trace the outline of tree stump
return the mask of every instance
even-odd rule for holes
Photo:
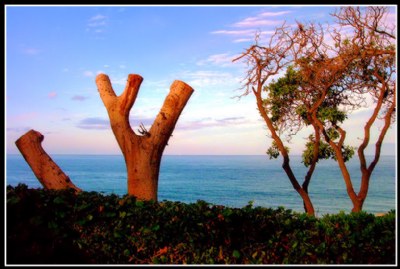
[[[99,74],[96,78],[96,82],[100,96],[107,110],[109,116],[111,127],[124,157],[127,169],[127,176],[128,194],[134,196],[140,200],[153,200],[157,201],[158,181],[161,160],[164,149],[175,127],[177,121],[188,100],[193,92],[192,88],[184,82],[176,80],[172,84],[162,107],[151,127],[148,132],[141,124],[140,135],[136,134],[132,129],[129,122],[129,113],[136,99],[143,78],[139,75],[131,74],[128,77],[126,88],[120,96],[116,96],[108,76],[104,74]]]
[[[44,150],[41,144],[44,139],[44,137],[41,133],[34,130],[30,130],[18,139],[15,143],[17,147],[20,151],[26,161],[31,168],[33,172],[45,189],[52,189],[57,190],[71,188],[79,192],[82,190],[74,185],[70,179],[61,169],[51,158]]]

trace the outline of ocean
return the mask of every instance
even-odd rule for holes
[[[282,159],[270,160],[268,156],[258,155],[254,156],[242,155],[238,156],[222,155],[201,156],[175,155],[164,155],[161,164],[159,180],[158,197],[159,201],[166,200],[190,203],[202,200],[212,204],[241,208],[251,203],[255,206],[276,208],[281,206],[299,212],[304,212],[301,198],[293,188],[281,166]],[[121,196],[127,193],[125,161],[121,155],[51,155],[52,158],[71,179],[76,185],[85,191],[95,191],[105,194],[113,193]],[[328,214],[335,214],[343,211],[347,213],[351,212],[352,204],[347,194],[343,178],[337,164],[334,160],[323,160],[318,163],[309,187],[309,192],[317,216]],[[363,209],[370,213],[387,212],[392,209],[396,209],[396,156],[382,156],[371,177],[369,191]],[[42,187],[28,165],[20,154],[7,154],[6,159],[6,185],[15,186],[22,182],[32,188],[38,188]],[[358,193],[360,182],[360,174],[358,157],[356,156],[346,164],[353,179],[354,188]],[[306,169],[301,162],[301,156],[293,156],[290,163],[300,183],[303,181]]]

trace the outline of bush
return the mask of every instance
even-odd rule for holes
[[[395,264],[395,211],[391,211],[381,218],[364,212],[360,213],[327,215],[320,219],[286,210],[282,207],[276,209],[253,207],[251,203],[240,209],[208,204],[204,201],[190,204],[169,201],[155,202],[136,201],[135,197],[110,195],[106,196],[95,192],[83,192],[77,195],[70,190],[54,191],[39,189],[28,189],[26,185],[7,186],[7,263],[12,264],[35,264],[39,263],[76,264],[269,264]]]

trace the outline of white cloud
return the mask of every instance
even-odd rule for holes
[[[86,25],[89,27],[97,27],[106,25],[106,22],[104,21],[94,21],[96,22],[91,22]]]
[[[233,74],[227,72],[209,71],[205,71],[199,70],[201,71],[193,71],[195,72],[188,71],[184,72],[180,77],[183,77],[183,81],[187,81],[188,84],[195,88],[204,88],[210,86],[223,85],[225,88],[227,85],[231,85],[238,82],[238,78],[234,77]]]
[[[242,117],[230,117],[218,119],[210,118],[210,117],[199,119],[200,120],[182,122],[178,125],[177,129],[180,130],[195,130],[199,129],[217,127],[235,126],[247,124],[252,121],[251,120],[241,116]]]
[[[261,19],[257,17],[250,17],[234,24],[233,26],[238,27],[248,27],[267,26],[273,26],[284,23],[280,20],[269,20]]]
[[[207,65],[205,64],[210,64],[219,66],[224,67],[233,65],[232,60],[235,58],[239,56],[240,55],[231,55],[227,53],[222,53],[224,54],[218,54],[210,55],[207,59],[198,61],[196,64],[200,66]]]
[[[254,40],[254,36],[258,33],[261,35],[270,35],[275,32],[270,28],[284,23],[284,20],[280,19],[267,19],[270,17],[278,17],[290,13],[290,11],[281,11],[277,12],[264,12],[252,17],[248,17],[231,25],[232,27],[241,28],[248,28],[239,30],[235,29],[218,30],[210,33],[214,34],[218,34],[236,36],[241,37],[233,40],[234,43],[247,42]],[[260,27],[265,27],[268,29],[260,29]]]
[[[104,32],[105,28],[107,25],[107,21],[108,17],[100,14],[99,14],[90,18],[88,21],[86,30],[88,31],[92,31],[95,33],[100,33]]]
[[[252,29],[248,30],[220,30],[211,32],[212,34],[216,34],[233,35],[240,35],[251,36],[255,34],[256,32],[256,30]]]
[[[83,75],[86,77],[93,77],[94,75],[95,74],[91,71],[84,71]]]
[[[89,21],[97,21],[106,19],[107,17],[103,15],[99,14],[97,15],[96,15],[90,18]]]
[[[246,42],[252,41],[255,39],[249,38],[239,38],[241,39],[237,39],[232,42],[237,43]]]
[[[127,78],[126,77],[114,78],[110,77],[110,78],[112,85],[120,85],[125,86],[127,82]]]
[[[264,12],[260,14],[259,15],[259,16],[266,17],[270,17],[279,16],[291,13],[291,11],[281,11],[277,12]]]
[[[257,32],[260,35],[270,35],[276,32],[272,31],[262,31],[255,29],[250,29],[248,30],[222,30],[210,32],[213,34],[219,34],[235,36],[241,37],[239,38],[234,41],[235,43],[240,42],[248,41],[253,40]]]
[[[238,22],[233,24],[234,27],[250,27],[269,26],[273,26],[278,25],[283,23],[283,20],[269,20],[265,18],[268,17],[276,17],[290,13],[292,12],[290,11],[280,11],[278,12],[265,12],[261,13],[254,17],[248,17]]]
[[[40,53],[40,50],[39,50],[35,48],[23,48],[22,51],[24,54],[31,55],[36,55]]]

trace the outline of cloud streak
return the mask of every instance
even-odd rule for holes
[[[233,40],[234,43],[247,42],[254,40],[254,36],[258,31],[262,35],[270,35],[275,32],[270,30],[265,30],[261,31],[259,27],[265,27],[270,29],[270,27],[274,27],[283,23],[285,21],[278,17],[291,13],[291,11],[280,11],[278,12],[264,12],[252,17],[248,17],[231,25],[231,27],[240,29],[227,29],[212,31],[211,34],[215,34],[231,36],[240,37]]]
[[[84,71],[83,74],[83,76],[88,77],[93,77],[94,76],[94,72],[90,71]]]
[[[239,54],[235,55],[231,55],[227,53],[222,53],[224,54],[218,54],[210,55],[207,59],[198,61],[196,64],[200,66],[206,65],[209,64],[224,67],[232,65],[232,60],[239,56]]]
[[[255,34],[256,30],[254,29],[250,29],[248,30],[219,30],[211,32],[213,34],[233,35],[250,36]]]
[[[54,92],[50,92],[48,95],[48,98],[51,99],[55,99],[57,97],[57,93],[53,91]]]
[[[100,33],[104,32],[105,28],[107,25],[107,21],[108,17],[101,14],[97,14],[89,19],[86,26],[87,27],[86,29],[87,31],[91,31],[96,33]]]
[[[234,24],[233,26],[238,27],[249,27],[268,26],[274,26],[280,24],[284,23],[283,22],[282,20],[269,20],[261,19],[258,17],[250,17]]]
[[[25,133],[32,129],[31,127],[8,127],[7,130],[7,132]]]
[[[260,14],[259,15],[259,16],[266,17],[272,17],[284,15],[291,13],[293,11],[281,11],[277,12],[264,12]]]
[[[81,95],[74,95],[71,99],[71,100],[76,101],[84,101],[90,97],[86,97]]]
[[[214,119],[210,117],[199,119],[199,120],[183,122],[178,122],[176,129],[179,130],[196,130],[208,128],[219,127],[235,126],[242,125],[250,123],[250,121],[244,117],[229,117],[217,119]],[[104,130],[111,129],[110,124],[108,119],[101,118],[97,117],[90,117],[81,120],[77,125],[78,128],[90,130]],[[131,115],[130,119],[130,123],[133,130],[136,131],[139,125],[142,124],[147,128],[150,129],[151,125],[153,124],[154,120],[153,118],[147,118],[143,117],[133,118]]]
[[[90,117],[88,118],[83,119],[78,123],[77,127],[82,129],[97,130],[103,130],[112,128],[110,126],[109,120],[101,118],[95,117]]]
[[[24,54],[33,56],[34,55],[38,55],[40,52],[40,50],[35,48],[24,48],[22,49],[22,53],[24,53]]]
[[[218,127],[223,127],[235,125],[241,125],[246,124],[249,122],[244,118],[246,117],[228,117],[226,118],[216,119],[208,118],[204,118],[196,121],[182,122],[177,124],[177,129],[180,130],[195,130],[207,128]]]
[[[111,129],[110,123],[109,119],[102,118],[98,117],[89,117],[81,120],[76,126],[81,129],[94,130],[104,130]],[[154,121],[155,120],[151,118],[132,116],[130,116],[129,120],[131,126],[133,130],[142,123],[146,128],[150,128],[150,127]]]
[[[229,85],[238,81],[232,74],[228,72],[210,71],[198,70],[200,71],[193,71],[195,72],[187,71],[180,75],[187,83],[193,87],[196,87],[203,88],[207,86],[225,85],[223,86]]]

